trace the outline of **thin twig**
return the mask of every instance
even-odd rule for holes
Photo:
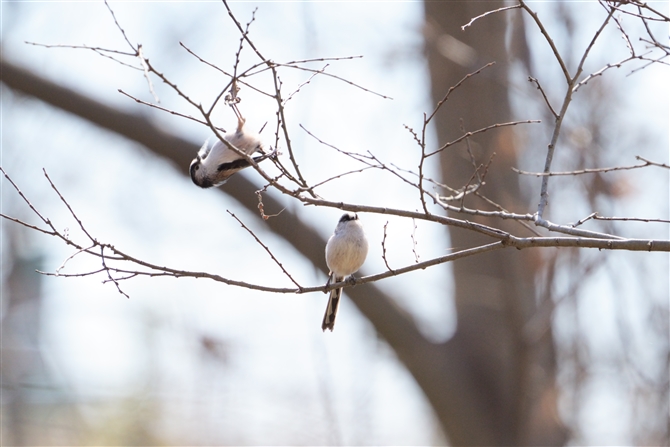
[[[477,75],[485,69],[495,65],[495,62],[491,62],[478,69],[466,75],[452,87],[450,87],[445,95],[438,103],[431,114],[423,121],[430,122],[439,110],[448,99],[452,92],[458,88],[467,80],[473,76]]]
[[[192,116],[183,114],[175,111],[140,99],[126,92],[121,89],[118,89],[118,92],[124,95],[138,103],[161,111],[190,120],[203,125],[208,126],[208,124],[206,121],[200,120]],[[223,132],[226,131],[222,128],[216,128]]]
[[[387,259],[386,254],[387,250],[385,245],[387,237],[387,227],[389,223],[389,221],[387,221],[384,225],[383,230],[382,249],[382,258],[386,266],[389,271],[393,272],[393,270],[390,266]]]
[[[526,124],[541,123],[541,120],[523,120],[521,121],[515,121],[503,123],[498,123],[487,126],[483,128],[478,129],[474,131],[470,131],[454,140],[444,144],[436,150],[427,154],[426,157],[430,157],[442,151],[451,146],[480,133],[483,133],[489,130],[500,128],[502,127],[513,126],[521,124]]]
[[[601,216],[596,213],[593,217],[594,220],[613,221],[632,221],[660,223],[670,223],[670,220],[665,219],[653,218],[626,217],[609,217]]]
[[[629,3],[635,5],[639,8],[643,8],[648,10],[660,17],[653,17],[645,16],[641,14],[637,14],[618,7],[615,7],[619,12],[636,17],[646,20],[656,21],[663,22],[670,22],[670,17],[667,16],[649,6],[646,2],[644,2],[633,0],[629,0],[625,3]]]
[[[59,274],[61,270],[65,268],[66,264],[72,259],[78,255],[84,252],[86,252],[92,249],[97,245],[95,244],[85,248],[82,248],[78,250],[70,256],[63,261],[63,262],[55,271],[57,275]]]
[[[387,95],[369,89],[347,79],[331,73],[324,71],[312,69],[306,67],[292,66],[284,64],[278,63],[277,62],[276,66],[281,67],[285,67],[290,68],[321,74],[327,77],[330,77],[345,83],[351,86],[384,99],[394,100],[393,98]]]
[[[565,78],[567,83],[570,84],[571,82],[571,77],[569,73],[568,69],[555,44],[543,24],[540,20],[537,14],[527,6],[523,0],[519,0],[520,5],[533,19],[541,32],[550,46],[554,55],[560,66]]]
[[[574,87],[574,93],[590,81],[595,78],[603,75],[607,71],[613,68],[620,68],[624,64],[631,61],[636,59],[640,59],[640,56],[630,56],[624,59],[623,59],[618,62],[614,63],[608,63],[600,69],[592,73],[587,76]]]
[[[104,2],[107,8],[112,16],[117,28],[118,28],[128,45],[135,51],[135,55],[137,55],[138,49],[133,46],[133,45],[128,38],[125,31],[120,25],[113,10],[106,0]]]
[[[416,139],[421,150],[421,155],[418,167],[418,184],[417,182],[419,197],[423,210],[426,215],[430,214],[427,206],[426,195],[424,188],[424,167],[428,157],[426,153],[426,131],[428,127],[429,121],[424,111],[423,116],[423,120],[422,131],[420,140]]]
[[[570,224],[571,227],[575,228],[583,224],[589,220],[593,219],[597,214],[597,212],[595,212],[581,219],[575,223],[574,224]]]
[[[160,103],[160,100],[154,90],[153,84],[150,77],[150,72],[148,64],[148,59],[144,58],[143,49],[142,45],[138,45],[138,58],[139,58],[143,68],[144,76],[147,81],[150,93],[151,93],[154,99],[158,103]]]
[[[412,219],[413,228],[411,236],[412,244],[412,251],[414,255],[415,259],[415,261],[418,265],[419,259],[420,257],[417,251],[417,247],[416,234],[417,227],[415,219]]]
[[[490,199],[479,192],[475,190],[474,194],[478,197],[484,201],[497,209],[502,212],[507,213],[511,213],[507,209],[503,207],[499,204]],[[536,236],[541,236],[541,234],[530,225],[527,221],[523,220],[514,220],[519,224]]]
[[[624,40],[625,41],[631,55],[631,56],[635,57],[636,53],[633,45],[630,38],[627,33],[624,29],[622,24],[620,21],[620,19],[613,15],[613,19],[617,27],[621,33]],[[604,4],[603,7],[605,7]]]
[[[316,183],[309,187],[303,190],[308,190],[312,191],[321,186],[334,180],[339,179],[352,174],[364,172],[364,171],[377,168],[376,166],[367,166],[362,168],[348,171],[338,174],[320,182]]]
[[[287,123],[284,111],[284,102],[281,95],[280,81],[276,70],[274,66],[271,67],[275,91],[275,99],[278,107],[277,112],[278,125],[281,127],[291,163],[294,167],[297,178],[297,183],[304,188],[308,188],[308,183],[304,178],[301,172],[296,158],[294,154],[287,126]]]
[[[397,178],[413,187],[418,188],[418,185],[408,180],[379,160],[375,155],[368,151],[368,155],[351,152],[346,151],[322,140],[308,130],[302,125],[302,124],[298,125],[310,136],[322,144],[367,166],[367,169],[373,168],[388,172],[392,174]],[[354,170],[348,173],[354,173],[359,171]],[[313,189],[314,186],[306,188],[307,189]],[[305,190],[301,188],[299,192]],[[319,183],[323,184],[324,182]]]
[[[118,280],[113,277],[109,268],[106,263],[104,251],[105,247],[104,245],[100,245],[100,259],[105,272],[106,272],[109,282],[112,282],[115,286],[118,292],[123,295],[128,299],[130,299],[130,297],[127,293],[122,290],[118,281]]]
[[[521,8],[521,4],[516,4],[518,5],[514,5],[500,8],[495,10],[489,11],[471,19],[466,25],[461,26],[462,31],[465,31],[465,29],[472,25],[475,21],[488,15],[507,10]]]
[[[247,227],[235,214],[228,210],[226,210],[262,247],[263,247],[271,258],[280,268],[289,279],[295,284],[299,291],[303,288],[290,274],[284,267],[282,263],[278,260],[267,246],[256,236],[254,232]]]
[[[327,63],[322,69],[318,71],[313,73],[306,81],[298,85],[298,86],[293,92],[289,94],[285,100],[283,101],[284,105],[290,100],[298,93],[299,93],[302,88],[310,83],[314,77],[320,74],[323,74],[325,70],[329,65]]]
[[[105,267],[92,271],[76,273],[61,273],[57,271],[55,272],[49,272],[38,270],[35,271],[38,273],[47,276],[66,278],[93,276],[105,272]]]
[[[538,177],[547,176],[562,176],[577,175],[599,173],[603,173],[615,171],[637,169],[652,166],[652,163],[643,163],[643,164],[627,166],[620,166],[601,168],[588,168],[579,170],[571,171],[534,172],[526,171],[512,167],[511,169],[515,172],[522,175],[529,175]],[[668,165],[663,167],[669,167]]]
[[[640,156],[636,156],[635,158],[639,160],[643,161],[648,164],[651,165],[668,169],[670,169],[670,165],[663,163],[662,163],[651,161]]]
[[[555,124],[551,140],[547,148],[547,152],[543,172],[547,173],[551,171],[551,167],[556,146],[562,128],[562,124],[569,106],[572,100],[572,96],[575,91],[574,87],[579,77],[583,70],[584,64],[590,52],[598,38],[610,20],[614,11],[615,10],[611,10],[595,34],[584,52],[578,65],[574,76],[570,77],[566,67],[565,74],[568,84],[562,106]],[[544,225],[543,215],[549,200],[548,187],[549,176],[543,176],[541,184],[540,199],[537,209],[536,220]],[[537,17],[530,9],[524,6],[534,18],[545,34],[547,32]],[[564,67],[564,65],[557,52],[554,53]],[[519,0],[522,4],[524,0]],[[546,34],[547,39],[551,39]]]
[[[545,103],[548,107],[555,119],[558,119],[558,115],[552,106],[546,94],[537,79],[531,76],[528,76],[528,81],[535,84],[537,89],[540,91],[544,99]]]
[[[118,54],[123,56],[136,57],[136,53],[132,53],[116,50],[108,49],[100,47],[93,47],[85,45],[46,44],[37,43],[28,41],[25,41],[26,44],[48,48],[56,48],[79,49],[84,49],[92,51],[105,58],[110,59],[117,63],[135,70],[142,71],[142,68],[131,65],[106,53]]]
[[[65,205],[70,212],[70,213],[77,223],[83,232],[89,239],[89,240],[95,244],[97,244],[97,242],[89,233],[85,228],[82,222],[75,213],[69,204],[57,188],[48,175],[45,169],[43,167],[43,172],[45,177],[46,177],[52,188],[56,193],[60,199]]]
[[[46,219],[32,204],[11,178],[0,165],[0,171],[9,182],[12,186],[17,192],[22,199],[39,218],[46,224],[51,227],[55,233],[55,229],[49,219]]]

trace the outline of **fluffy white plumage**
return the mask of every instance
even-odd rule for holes
[[[353,213],[346,213],[340,219],[333,234],[328,241],[325,250],[326,262],[330,270],[328,284],[340,282],[360,269],[366,258],[368,250],[368,243],[363,228],[357,215]],[[322,330],[333,330],[338,307],[341,296],[342,288],[331,290],[327,307],[322,324]]]
[[[202,188],[207,188],[220,185],[226,182],[232,175],[245,168],[251,166],[249,161],[231,149],[221,141],[217,141],[209,148],[207,140],[199,151],[195,159],[191,162],[190,173],[192,180],[196,185]],[[253,159],[257,163],[274,154],[266,153],[260,135],[245,128],[245,120],[238,114],[238,126],[235,132],[227,132],[222,138],[242,152],[250,156],[258,151],[263,154]]]

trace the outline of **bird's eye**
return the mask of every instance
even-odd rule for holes
[[[199,170],[199,165],[196,165],[195,168],[196,171]]]

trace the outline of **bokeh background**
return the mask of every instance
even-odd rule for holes
[[[327,299],[324,294],[274,295],[203,280],[138,278],[120,283],[129,300],[101,277],[57,278],[36,274],[35,270],[55,271],[73,251],[58,241],[2,220],[2,445],[325,445],[440,445],[448,441],[426,396],[391,348],[349,300],[342,302],[335,332],[324,334],[319,327]],[[303,285],[325,283],[325,275],[220,190],[198,190],[188,178],[187,169],[156,157],[142,146],[2,85],[2,166],[41,213],[78,238],[76,225],[43,176],[44,168],[92,235],[137,257],[163,265],[269,285],[292,285],[259,245],[225,211],[233,211],[266,243]],[[423,3],[231,2],[231,9],[245,23],[257,8],[250,36],[265,56],[276,61],[363,55],[361,59],[329,62],[328,71],[393,99],[389,100],[323,75],[313,78],[286,106],[288,126],[301,169],[315,182],[351,168],[351,161],[308,136],[299,125],[341,149],[374,153],[399,166],[415,169],[420,152],[404,125],[419,129],[424,112],[432,112],[431,81],[425,54],[426,20]],[[535,279],[538,290],[550,290],[555,307],[550,317],[556,351],[557,409],[571,445],[668,443],[668,254],[570,253],[543,257],[547,269]],[[28,43],[128,49],[103,2],[2,2],[2,57],[36,74],[123,111],[141,113],[166,130],[198,145],[212,135],[204,126],[136,104],[117,90],[152,101],[144,76],[90,50],[40,47]],[[589,167],[636,164],[635,154],[668,163],[668,67],[652,66],[628,76],[625,66],[589,84],[565,130],[566,147],[604,147]],[[228,80],[187,53],[180,42],[220,67],[231,69],[240,37],[221,2],[111,3],[112,8],[132,43],[141,43],[152,64],[192,97],[208,105]],[[573,177],[554,181],[553,220],[574,223],[591,212],[668,219],[668,171],[660,168],[611,174],[608,193],[583,201],[587,187]],[[430,342],[449,341],[457,327],[450,265],[442,265],[379,282]],[[384,272],[381,241],[388,221],[387,256],[392,266],[414,263],[414,247],[422,261],[450,252],[449,235],[436,225],[366,214],[362,217],[371,245],[365,271]],[[318,193],[334,200],[414,210],[420,206],[412,189],[368,171],[325,186]],[[534,2],[562,49],[583,48],[597,26],[598,4],[586,15],[560,3]],[[528,85],[522,62],[510,63],[509,97],[517,119],[546,118],[537,90]],[[561,75],[539,34],[528,24],[528,41],[534,73],[559,98]],[[517,129],[520,168],[539,171],[550,126]],[[243,88],[241,108],[251,126],[274,128],[275,110],[272,100]],[[340,210],[306,207],[287,200],[282,205],[328,238],[341,214]],[[595,50],[589,70],[625,58],[625,45],[614,29]],[[668,239],[668,224],[630,223],[610,228],[630,237]],[[37,222],[6,180],[2,180],[2,213]],[[195,114],[184,101],[154,77],[154,87],[163,107]],[[292,92],[311,77],[309,73],[286,69],[280,73],[285,91]],[[67,272],[99,269],[97,260],[79,256],[68,263]],[[520,180],[532,213],[539,183],[535,177]],[[224,106],[214,115],[216,124],[232,128],[235,116]],[[241,57],[242,65],[258,62],[247,47]],[[261,176],[249,169],[241,174],[261,186]],[[428,165],[429,176],[440,179],[440,165]],[[268,88],[271,78],[257,76],[258,87]],[[571,154],[556,163],[570,168]]]

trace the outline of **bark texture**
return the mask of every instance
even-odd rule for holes
[[[517,251],[503,250],[458,260],[453,263],[458,331],[443,350],[455,352],[453,359],[463,365],[470,395],[468,399],[478,417],[464,421],[441,419],[451,441],[459,445],[556,445],[565,442],[565,433],[556,415],[555,358],[550,327],[540,340],[529,340],[524,329],[536,309],[534,279],[539,262],[534,251]],[[480,14],[505,6],[504,2],[425,1],[425,39],[432,87],[432,99],[436,105],[451,87],[468,74],[490,62],[495,62],[494,66],[469,79],[454,91],[434,122],[440,144],[455,140],[465,132],[513,120],[510,104],[508,76],[510,56],[506,44],[509,23],[516,28],[509,33],[518,54],[524,55],[524,65],[530,66],[523,38],[523,21],[509,20],[514,11],[489,15],[463,31],[461,27]],[[441,154],[443,182],[455,188],[466,186],[474,171],[470,153],[475,156],[477,164],[485,164],[495,152],[482,194],[512,212],[525,209],[517,177],[510,168],[517,165],[517,151],[513,128],[507,127],[476,135],[468,141],[450,147]],[[460,249],[488,242],[485,236],[451,227],[448,230],[452,246]],[[529,235],[527,230],[515,223],[483,218],[465,217],[518,234]],[[465,206],[494,209],[480,199],[472,196],[465,201]]]

